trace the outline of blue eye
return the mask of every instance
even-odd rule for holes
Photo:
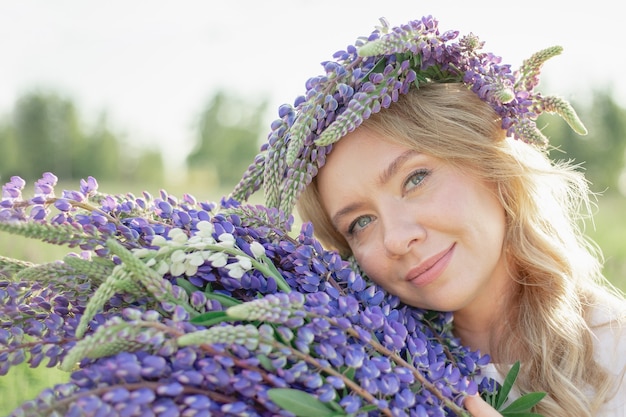
[[[405,190],[409,190],[418,186],[423,182],[428,175],[429,175],[430,171],[421,169],[410,174],[405,181],[404,186]]]
[[[354,220],[350,225],[348,229],[348,233],[351,235],[358,232],[365,227],[372,221],[372,217],[370,216],[361,216]]]

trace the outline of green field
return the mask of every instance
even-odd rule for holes
[[[619,288],[626,291],[626,217],[624,213],[626,206],[626,197],[604,197],[599,200],[597,213],[595,219],[595,229],[589,226],[588,233],[603,249],[606,259],[605,273],[611,282]],[[68,375],[55,369],[45,368],[31,369],[24,365],[13,367],[8,375],[0,377],[0,416],[8,415],[13,409],[26,400],[34,398],[42,389],[67,380]],[[50,245],[6,234],[0,232],[0,255],[37,262],[46,262],[62,258],[70,249]],[[200,199],[216,200],[200,194],[193,195]],[[100,188],[105,191],[116,192],[104,188]]]
[[[599,199],[597,212],[594,217],[595,229],[588,227],[587,230],[588,235],[599,245],[603,252],[605,257],[605,263],[604,274],[612,283],[623,291],[626,291],[626,197],[614,196]]]

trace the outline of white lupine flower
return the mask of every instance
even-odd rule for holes
[[[186,267],[184,274],[187,276],[192,276],[196,274],[198,270],[198,266],[196,265],[194,265],[189,262],[185,263]]]
[[[263,245],[256,241],[253,241],[250,245],[250,249],[255,258],[257,259],[265,255],[265,249]]]
[[[170,264],[170,274],[175,277],[183,275],[185,273],[186,267],[185,263],[181,262],[174,262]]]
[[[246,271],[252,269],[252,265],[251,260],[249,257],[245,256],[237,255],[236,258],[239,261],[237,262],[240,266],[240,267]]]
[[[151,244],[157,246],[162,247],[168,245],[168,242],[166,238],[160,235],[156,235],[152,237]]]
[[[164,261],[160,261],[158,265],[155,269],[157,272],[158,273],[162,276],[169,272],[170,270],[170,268],[167,262]]]
[[[233,235],[228,233],[223,233],[218,236],[219,243],[218,244],[223,247],[229,248],[233,248],[235,245],[235,239]]]
[[[155,258],[153,257],[154,258],[150,258],[146,263],[146,264],[148,267],[152,267],[152,266],[156,265],[157,262]]]
[[[202,252],[192,252],[187,255],[187,259],[190,265],[199,266],[203,264],[204,264],[205,260],[203,256]]]
[[[214,232],[214,228],[212,223],[208,221],[204,220],[199,222],[198,222],[196,226],[198,230],[199,231],[195,234],[204,237],[211,237]]]
[[[170,239],[174,239],[175,237],[181,233],[184,233],[182,229],[178,228],[173,228],[168,231],[167,235]]]
[[[177,243],[179,244],[183,244],[187,243],[188,239],[188,237],[186,233],[180,229],[172,229],[170,232],[169,236],[171,237],[172,241]],[[178,231],[174,233],[170,233],[173,231]]]
[[[168,243],[165,245],[160,247],[157,252],[157,256],[162,255],[167,255],[170,253],[171,249],[171,247],[169,243]]]
[[[182,250],[180,249],[173,252],[170,257],[172,263],[181,263],[185,261],[187,256],[187,254]]]
[[[215,244],[215,240],[212,238],[208,238],[200,236],[194,235],[188,240],[186,245],[190,247],[195,248],[201,249],[206,247],[206,246],[211,244]]]
[[[203,243],[203,239],[202,237],[197,235],[194,235],[190,237],[187,242],[187,245],[196,245],[200,243]]]
[[[228,271],[228,275],[233,278],[238,279],[239,279],[245,274],[246,270],[242,268],[242,267],[239,262],[235,262],[237,263],[232,263],[225,266]]]
[[[214,252],[209,256],[207,260],[210,262],[213,267],[222,267],[226,265],[228,259],[228,255],[222,252]]]

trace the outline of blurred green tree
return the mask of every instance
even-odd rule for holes
[[[123,155],[120,146],[120,138],[111,131],[107,124],[106,114],[102,113],[98,118],[94,128],[89,133],[85,134],[84,141],[81,143],[80,156],[75,162],[75,171],[77,177],[84,178],[88,176],[92,176],[98,179],[105,179],[117,181],[127,178],[121,173],[123,165],[119,155]]]
[[[134,169],[131,178],[135,183],[149,185],[162,185],[165,179],[164,174],[165,169],[162,155],[159,150],[147,149],[140,152],[134,163]]]
[[[5,116],[0,122],[0,176],[4,173],[17,173],[18,165],[18,149],[15,137],[13,133],[13,128],[11,122],[10,124]]]
[[[27,94],[19,98],[14,108],[11,128],[14,146],[20,162],[16,167],[16,174],[28,178],[38,178],[43,171],[51,171],[61,178],[71,178],[73,174],[73,164],[82,139],[75,107],[71,102],[53,94],[36,92]]]
[[[215,94],[201,113],[198,122],[198,131],[195,146],[186,159],[187,164],[192,176],[197,180],[199,175],[216,182],[220,187],[232,187],[237,183],[259,150],[259,141],[264,130],[263,117],[267,107],[267,100],[255,105],[221,91]]]
[[[23,95],[16,101],[11,116],[4,116],[0,122],[0,177],[3,181],[16,174],[30,182],[40,178],[42,173],[47,171],[52,172],[62,180],[68,180],[84,178],[91,176],[103,181],[115,181],[140,179],[145,180],[150,179],[152,183],[163,180],[164,163],[160,151],[131,148],[123,144],[121,136],[113,132],[107,123],[106,114],[101,114],[94,127],[87,128],[81,119],[74,103],[70,100],[52,92],[33,91]]]

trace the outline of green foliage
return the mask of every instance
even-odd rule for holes
[[[91,176],[110,181],[119,180],[141,180],[145,183],[161,182],[163,178],[163,163],[160,151],[133,149],[123,143],[121,135],[114,133],[107,124],[105,114],[101,116],[94,127],[87,129],[73,101],[51,92],[34,91],[23,95],[16,102],[10,117],[3,117],[0,123],[0,178],[4,180],[16,174],[28,181],[36,180],[46,171],[53,172],[61,179],[79,179]]]
[[[72,102],[56,95],[36,92],[27,94],[18,99],[13,112],[12,125],[4,131],[10,131],[9,137],[4,141],[13,142],[13,146],[20,160],[17,170],[11,173],[29,178],[39,174],[44,171],[56,171],[60,177],[70,178],[74,169],[72,164],[80,150],[81,133],[76,109]]]
[[[135,182],[142,184],[159,184],[162,186],[165,180],[164,172],[165,170],[163,158],[160,151],[152,149],[148,149],[142,151],[136,160],[132,174]]]
[[[596,242],[602,250],[605,258],[603,273],[613,285],[621,290],[626,292],[626,245],[624,245],[624,236],[626,236],[626,218],[624,215],[624,209],[626,206],[626,196],[615,193],[610,194],[599,198],[597,211],[595,212],[593,225],[588,225],[586,232],[592,240]]]
[[[520,362],[518,361],[512,366],[504,380],[500,389],[493,395],[488,395],[485,399],[491,406],[498,410],[501,415],[505,417],[540,417],[540,415],[530,411],[539,401],[545,397],[546,392],[535,392],[526,394],[506,405],[508,397],[518,375],[520,368]]]
[[[345,412],[337,405],[332,409],[329,404],[321,402],[319,399],[305,392],[296,389],[280,388],[276,388],[268,390],[268,395],[270,399],[282,408],[293,413],[298,417],[322,417],[345,416]]]
[[[204,172],[209,171],[216,177],[220,186],[234,187],[253,160],[259,149],[259,140],[264,129],[263,118],[267,105],[266,101],[256,106],[222,92],[217,92],[201,114],[198,123],[198,134],[195,149],[187,156],[187,163],[190,170]]]
[[[66,383],[69,379],[69,374],[56,368],[48,368],[44,367],[36,368],[30,368],[28,363],[24,363],[11,367],[8,373],[0,378],[0,416],[7,416],[17,407],[25,401],[33,398],[44,389],[49,388],[57,384]]]

